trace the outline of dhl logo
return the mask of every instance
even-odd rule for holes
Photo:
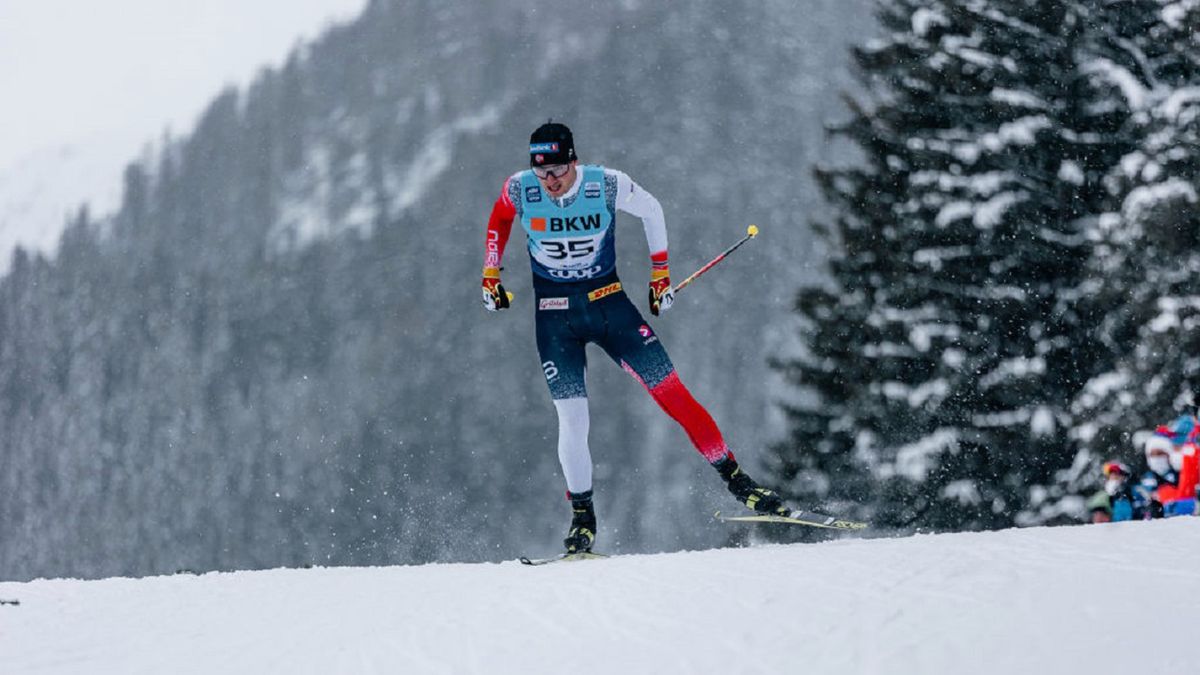
[[[616,282],[611,284],[594,290],[588,293],[588,297],[589,301],[595,301],[621,291],[622,287],[621,282]]]

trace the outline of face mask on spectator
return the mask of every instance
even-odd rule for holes
[[[1181,471],[1182,467],[1183,453],[1177,449],[1169,454],[1169,463],[1172,469],[1176,471]]]
[[[1151,471],[1160,475],[1168,473],[1171,467],[1171,462],[1167,455],[1155,454],[1147,457],[1147,463]]]
[[[1115,496],[1125,482],[1124,478],[1114,477],[1115,478],[1110,478],[1105,481],[1104,488],[1106,493],[1111,496]]]
[[[1164,475],[1170,471],[1170,461],[1168,457],[1175,449],[1169,438],[1157,433],[1147,439],[1145,443],[1145,454],[1147,463],[1151,471],[1160,475]]]

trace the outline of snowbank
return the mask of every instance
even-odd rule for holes
[[[532,568],[513,563],[267,571],[99,581],[55,580],[0,584],[0,599],[20,601],[0,606],[0,652],[5,673],[722,673],[881,673],[886,675],[956,673],[1192,672],[1197,656],[1171,636],[1194,621],[1200,595],[1200,539],[1195,518],[1166,521],[910,537],[626,557]]]

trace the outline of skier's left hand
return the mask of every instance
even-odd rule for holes
[[[649,285],[649,304],[651,312],[655,317],[670,309],[673,304],[674,296],[668,268],[656,268],[652,270]]]

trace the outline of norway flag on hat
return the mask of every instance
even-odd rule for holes
[[[569,128],[562,124],[550,121],[535,130],[530,138],[529,144],[532,165],[539,166],[550,164],[566,164],[576,159],[574,148],[573,137]]]

